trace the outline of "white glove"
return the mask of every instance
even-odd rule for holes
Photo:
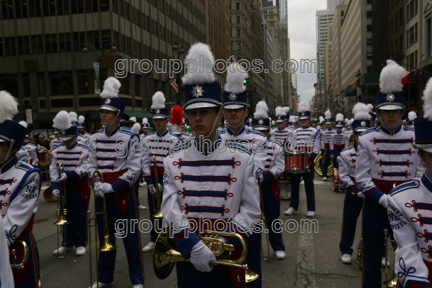
[[[213,265],[209,262],[216,260],[216,258],[212,251],[202,242],[200,240],[192,249],[190,255],[190,261],[198,271],[203,272],[208,272],[212,271],[213,267],[212,268]]]
[[[156,195],[157,191],[155,187],[154,188],[154,184],[150,184],[149,186],[148,184],[148,188],[150,192],[152,195]]]
[[[101,197],[105,194],[108,193],[113,193],[114,191],[111,185],[112,184],[107,183],[103,183],[97,182],[95,188],[96,195],[97,195]]]
[[[388,209],[388,195],[385,194],[381,196],[379,200],[379,204],[383,206],[386,209]]]
[[[53,191],[52,189],[52,194],[55,198],[59,199],[57,198],[60,198],[60,193],[59,189],[55,189]]]
[[[361,192],[359,192],[356,194],[358,198],[364,199],[365,197],[365,195]]]
[[[62,172],[58,180],[60,182],[67,180],[67,176],[66,173]]]
[[[164,188],[159,182],[158,184],[159,192],[162,193],[164,189]]]

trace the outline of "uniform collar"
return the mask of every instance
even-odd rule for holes
[[[108,133],[108,132],[105,128],[104,131],[105,129],[105,134],[109,137],[113,136],[120,128],[120,125],[118,125],[110,132],[112,133]]]
[[[228,126],[227,125],[226,130],[230,135],[235,136],[241,135],[246,129],[246,127],[244,126],[236,133]]]
[[[380,125],[380,129],[385,133],[389,135],[394,135],[398,133],[400,130],[401,132],[402,126],[400,120],[398,124],[398,126],[392,131],[394,132],[392,132],[382,124]]]
[[[300,126],[300,128],[305,129],[307,129],[311,127],[311,125],[310,125],[306,127]]]
[[[18,162],[18,159],[15,155],[10,159],[1,167],[0,168],[0,174],[2,174],[6,172],[13,166]]]
[[[200,141],[195,138],[194,141],[197,148],[197,151],[206,156],[214,152],[222,142],[223,141],[221,137],[220,136],[219,132],[217,132],[216,137],[211,141],[211,145],[206,145],[206,148]]]
[[[428,173],[426,170],[425,172],[421,178],[421,180],[425,187],[431,192],[432,192],[432,178]]]
[[[77,140],[70,148],[68,148],[65,146],[67,149],[68,150],[70,150],[76,147],[78,142]]]
[[[160,132],[156,131],[156,135],[160,137],[161,137],[165,136],[168,132],[168,129],[167,129],[161,134],[158,133]]]

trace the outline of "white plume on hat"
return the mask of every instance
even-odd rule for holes
[[[271,124],[276,124],[275,120],[272,120]]]
[[[352,111],[356,120],[369,120],[372,118],[370,114],[369,115],[369,110],[367,106],[363,103],[359,102],[354,107]]]
[[[336,115],[336,121],[342,121],[343,122],[344,121],[344,117],[343,114],[339,113]]]
[[[387,94],[398,92],[402,91],[403,86],[402,83],[402,78],[407,75],[407,71],[402,67],[394,61],[389,59],[386,66],[382,69],[380,77],[380,89],[382,93]]]
[[[409,121],[413,121],[416,117],[417,119],[417,113],[414,111],[410,111],[408,114],[408,119]]]
[[[244,68],[238,63],[236,62],[229,65],[227,71],[227,82],[225,86],[225,91],[231,93],[238,94],[243,92],[247,89],[246,88],[244,84],[244,80],[248,78],[248,74]]]
[[[374,107],[373,105],[369,103],[368,105],[367,103],[367,107],[369,110],[369,112],[373,112],[371,111],[375,108]]]
[[[324,121],[324,118],[321,116],[319,116],[319,121],[320,123]]]
[[[2,123],[6,120],[12,120],[14,115],[18,113],[18,104],[15,98],[8,92],[4,90],[0,91],[0,124]]]
[[[426,87],[423,93],[422,99],[424,103],[423,107],[424,113],[424,118],[429,119],[427,120],[432,121],[432,78],[430,78],[427,83],[426,86]]]
[[[194,44],[193,44],[189,50],[185,60],[188,69],[186,75],[182,79],[183,85],[213,83],[215,80],[215,76],[213,70],[215,60],[209,45],[199,42]],[[194,63],[192,68],[191,63]]]
[[[70,128],[72,126],[71,121],[70,114],[67,112],[63,110],[59,112],[58,112],[53,121],[54,122],[53,127],[58,129],[59,130],[66,130]]]
[[[141,129],[141,125],[138,123],[136,123],[132,126],[131,131],[134,133],[139,133],[140,129]]]
[[[105,80],[102,93],[100,94],[101,98],[106,99],[110,98],[114,98],[118,97],[118,94],[121,87],[122,86],[120,82],[117,78],[113,77],[110,77]]]
[[[26,128],[28,128],[28,123],[25,121],[20,121],[17,123]]]
[[[155,110],[156,109],[164,109],[165,107],[165,102],[166,100],[163,93],[159,91],[158,91],[153,95],[152,100],[152,102],[151,109]]]
[[[131,117],[130,116],[129,121],[137,122],[137,120],[135,116]]]
[[[268,117],[268,110],[269,110],[267,105],[265,101],[259,101],[256,106],[256,107],[254,115],[255,120],[256,119],[267,119]]]
[[[291,117],[290,115],[289,122],[293,122],[291,123],[295,122],[295,119],[292,115]]]
[[[78,116],[76,112],[70,111],[72,112],[69,112],[70,121],[73,123],[76,123],[78,120]]]
[[[277,106],[275,110],[275,114],[277,118],[279,116],[283,116],[285,115],[282,107],[281,106]]]
[[[85,117],[81,115],[78,117],[78,122],[79,124],[83,124],[85,121]]]
[[[284,108],[283,106],[283,111],[284,115],[287,115],[289,113],[290,109],[290,107],[286,106]]]
[[[331,119],[331,114],[330,110],[327,110],[325,113],[325,119],[327,120]]]
[[[143,118],[142,120],[142,124],[148,124],[148,118]]]
[[[298,112],[300,113],[304,112],[309,111],[308,109],[308,105],[306,101],[302,101],[299,103]]]

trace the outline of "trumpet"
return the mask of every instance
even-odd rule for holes
[[[153,198],[152,196],[153,202],[154,213],[152,216],[156,219],[162,219],[163,217],[161,210],[160,212],[161,204],[161,193],[159,190],[159,186],[158,173],[157,166],[156,157],[154,154],[153,156],[154,171],[155,179],[155,187],[157,192],[156,193],[156,200],[154,195]]]
[[[258,180],[259,186],[259,190],[261,197],[262,215],[262,219],[264,223],[265,227],[268,224],[265,217],[264,202],[263,195],[261,189],[261,183],[259,179]],[[270,257],[270,250],[269,237],[268,233],[266,233],[264,232],[266,236],[267,242],[267,256],[269,257],[264,257],[264,250],[262,245],[261,248],[262,257],[265,261],[269,261]]]
[[[198,235],[200,239],[214,254],[217,260],[209,262],[212,264],[223,265],[231,267],[241,268],[246,270],[245,275],[246,283],[256,280],[259,276],[257,273],[249,270],[247,264],[241,264],[246,260],[247,250],[247,246],[245,241],[241,235],[233,232],[204,231]],[[167,230],[158,235],[158,237],[156,241],[153,256],[153,265],[156,276],[160,279],[164,279],[169,276],[177,262],[181,262],[190,261],[190,259],[185,260],[179,251],[176,250],[174,242],[169,236]],[[231,244],[226,244],[220,239],[216,238],[216,235],[237,238],[240,242],[242,246],[242,254],[235,260],[228,259],[236,248]]]
[[[97,287],[99,287],[98,268],[98,252],[103,252],[115,250],[117,247],[113,243],[109,234],[109,231],[105,196],[103,196],[103,212],[96,212],[96,193],[94,193],[94,205],[95,213],[94,217],[91,217],[91,210],[87,211],[88,215],[88,220],[89,238],[89,250],[90,258],[89,256],[90,270],[90,286],[94,285],[93,284],[92,259],[92,251],[90,227],[95,227],[95,244],[96,248],[95,251],[96,273],[96,277]],[[98,244],[97,218],[97,214],[102,214],[103,220],[103,232],[104,238],[103,245],[99,249],[97,248]],[[100,170],[96,170],[93,174],[93,190],[95,191],[96,182],[104,183],[103,174]]]
[[[65,246],[66,244],[66,240],[65,225],[69,223],[66,218],[67,210],[65,207],[66,205],[66,190],[64,181],[63,181],[60,186],[60,196],[58,200],[57,201],[57,221],[53,224],[57,225],[57,251],[59,251],[60,247],[60,242],[59,238],[61,233],[63,236]],[[58,167],[59,171],[59,175],[61,175],[64,171],[64,165],[63,163],[59,163]],[[58,253],[58,258],[63,260],[64,256],[59,253]]]
[[[10,247],[10,264],[12,269],[20,269],[24,268],[24,264],[27,262],[29,255],[29,250],[28,246],[25,241],[20,240],[16,240]],[[17,256],[16,249],[11,246],[15,243],[21,245],[23,250],[23,255],[21,261],[17,262]]]

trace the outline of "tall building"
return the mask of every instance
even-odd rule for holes
[[[328,9],[331,13],[335,13],[334,12],[336,8],[338,4],[339,6],[339,2],[345,2],[342,0],[327,0],[327,11]],[[348,0],[344,0],[346,1]]]
[[[207,21],[206,25],[207,29],[206,33],[207,37],[207,44],[209,44],[212,50],[215,60],[222,59],[227,61],[231,55],[231,45],[230,22],[230,0],[206,0],[206,5],[207,11],[206,17]],[[220,74],[216,74],[217,81],[222,84],[226,77],[226,73],[222,73]]]
[[[390,0],[388,7],[389,11],[388,26],[388,30],[389,48],[388,50],[389,54],[389,58],[393,59],[399,63],[404,61],[404,54],[405,46],[404,37],[405,33],[404,26],[405,28],[404,13],[404,0]]]
[[[206,42],[206,0],[172,1],[149,1],[99,0],[97,6],[95,1],[38,1],[15,1],[16,5],[0,5],[0,11],[2,32],[0,36],[0,89],[8,90],[19,99],[20,109],[31,108],[37,126],[30,128],[51,128],[53,116],[60,110],[73,110],[85,115],[88,121],[99,121],[100,96],[95,92],[94,62],[100,62],[101,81],[115,74],[115,61],[121,59],[128,63],[125,67],[117,66],[117,72],[126,71],[125,77],[119,79],[122,84],[120,95],[126,102],[126,115],[140,118],[152,116],[144,111],[149,111],[152,95],[159,90],[164,92],[167,100],[175,100],[177,96],[169,85],[171,81],[165,72],[158,69],[163,63],[163,59],[172,59],[178,56],[172,49],[174,44],[181,45],[186,52],[191,45],[198,41]],[[161,61],[146,73],[141,72],[137,62],[127,61],[131,59],[150,59],[154,65],[156,59]],[[85,46],[89,53],[82,53],[84,43],[92,45],[96,51],[89,45]]]
[[[279,2],[280,8],[279,8],[281,23],[288,25],[288,0],[280,0]]]
[[[265,79],[265,98],[264,98],[268,105],[270,110],[275,110],[276,106],[275,102],[276,97],[274,91],[273,76],[274,74],[271,68],[271,64],[273,61],[273,50],[274,48],[273,43],[273,39],[264,14],[264,11],[262,11],[262,22],[264,37],[264,57]],[[271,115],[273,113],[268,113]]]
[[[329,24],[332,23],[335,14],[328,10],[318,10],[316,13],[316,17],[317,45],[317,58],[319,65],[319,69],[317,75],[317,82],[324,86],[325,82],[325,44],[329,39]]]

